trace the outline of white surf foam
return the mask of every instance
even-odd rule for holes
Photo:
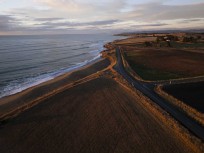
[[[78,63],[75,65],[71,67],[67,68],[61,68],[60,70],[53,72],[45,74],[40,75],[36,77],[24,79],[23,81],[17,82],[16,81],[12,82],[5,87],[1,92],[0,94],[0,98],[11,95],[21,92],[31,87],[38,85],[42,83],[53,79],[68,72],[78,69],[99,59],[101,56],[100,52],[98,55],[93,58],[89,60],[83,61],[85,62]]]

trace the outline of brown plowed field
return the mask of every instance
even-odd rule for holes
[[[169,94],[173,96],[182,101],[190,106],[203,113],[204,113],[204,82],[198,82],[196,83],[191,83],[181,84],[166,86],[164,86],[164,90]]]
[[[40,104],[23,113],[17,117],[11,120],[0,128],[0,153],[76,153],[80,152],[87,153],[149,153],[191,153],[193,152],[186,143],[176,136],[175,132],[171,128],[166,126],[142,105],[137,97],[135,97],[114,81],[110,79],[103,78],[99,78],[88,82],[66,90],[44,101]]]

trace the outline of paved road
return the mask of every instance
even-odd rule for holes
[[[165,85],[174,84],[189,83],[203,82],[204,80],[204,76],[200,76],[196,77],[185,78],[179,79],[173,79],[170,81],[166,80],[162,81],[152,81],[151,83],[155,84],[156,85],[160,84]]]
[[[188,116],[182,112],[176,107],[163,98],[158,95],[154,90],[154,85],[141,82],[135,79],[130,75],[128,73],[124,68],[121,56],[121,52],[120,48],[116,46],[116,49],[117,63],[114,68],[133,86],[138,90],[142,92],[144,95],[148,97],[157,104],[170,114],[183,125],[189,130],[193,133],[199,138],[203,141],[204,141],[204,127]]]

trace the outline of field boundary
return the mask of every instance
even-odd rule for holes
[[[149,82],[151,81],[145,80],[143,80],[131,67],[127,61],[124,56],[124,52],[122,50],[121,52],[121,47],[120,47],[121,55],[123,64],[126,71],[129,71],[127,72],[131,74],[131,76],[132,76],[136,79],[143,82]]]
[[[177,136],[179,137],[191,147],[196,152],[203,152],[204,150],[204,146],[201,139],[200,139],[195,136],[186,128],[176,120],[167,112],[160,107],[160,106],[156,104],[150,99],[141,92],[136,89],[124,79],[122,75],[121,75],[117,72],[116,82],[117,82],[134,95],[139,98],[139,100],[140,104],[152,113],[152,115],[156,117],[158,122],[161,122],[169,128],[174,130]]]
[[[127,60],[124,56],[124,52],[125,52],[123,48],[121,47],[120,46],[121,53],[122,57],[121,55],[123,61],[124,67],[134,78],[140,81],[148,83],[152,83],[161,84],[161,83],[165,84],[169,84],[170,80],[172,84],[184,83],[193,81],[194,82],[200,81],[204,81],[204,75],[193,76],[185,77],[180,77],[175,79],[159,80],[153,81],[144,79],[133,70],[129,64]]]
[[[79,80],[73,82],[69,84],[65,85],[50,92],[29,102],[29,103],[24,104],[6,113],[1,115],[0,118],[0,125],[3,124],[8,121],[8,120],[13,118],[17,116],[23,112],[37,105],[42,102],[42,101],[47,99],[53,96],[54,95],[58,94],[68,89],[84,83],[95,79],[99,77],[99,74],[95,75],[97,74],[94,74],[90,75]]]
[[[162,97],[166,99],[174,105],[178,107],[180,110],[184,112],[189,116],[194,119],[203,126],[204,126],[204,114],[198,111],[190,106],[186,104],[180,100],[169,94],[163,90],[164,85],[163,87],[163,85],[159,85],[155,87],[155,91]]]
[[[159,122],[163,122],[165,126],[166,126],[169,128],[174,129],[174,131],[179,138],[180,136],[182,140],[188,144],[196,152],[203,152],[204,150],[204,146],[201,140],[195,136],[191,134],[188,130],[172,117],[169,113],[164,110],[158,105],[153,102],[152,101],[152,100],[147,97],[142,93],[131,86],[126,80],[122,79],[123,78],[118,72],[117,75],[119,75],[115,81],[118,83],[129,92],[131,92],[136,98],[137,96],[140,101],[140,104],[146,108],[146,109],[151,111],[153,116],[154,115],[155,115]],[[195,147],[196,146],[198,147]]]

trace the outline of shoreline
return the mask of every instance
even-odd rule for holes
[[[1,99],[6,97],[14,95],[24,91],[30,88],[37,86],[46,82],[54,79],[67,73],[71,73],[78,70],[82,69],[82,68],[92,64],[100,60],[102,56],[101,53],[103,51],[100,51],[98,55],[89,60],[85,61],[82,62],[65,69],[64,72],[59,72],[61,71],[57,70],[55,72],[49,73],[51,74],[47,73],[48,75],[53,74],[53,75],[42,78],[40,80],[36,80],[33,82],[22,86],[22,87],[15,89],[14,89],[10,91],[5,91],[9,93],[1,95],[0,96],[0,107],[1,105]],[[36,77],[40,77],[46,74],[42,74]]]
[[[54,78],[41,83],[33,86],[21,91],[14,94],[10,95],[0,98],[0,121],[7,119],[10,115],[8,114],[12,114],[22,107],[26,107],[23,105],[28,105],[34,101],[42,98],[43,97],[47,97],[45,96],[50,94],[49,93],[55,92],[57,89],[69,84],[73,83],[89,75],[96,73],[96,72],[109,66],[110,65],[110,61],[108,59],[104,58],[102,54],[104,50],[99,53],[100,57],[89,61],[84,65],[65,73],[58,76]],[[81,72],[83,71],[88,71],[86,72]],[[85,73],[80,75],[80,73]]]
[[[49,148],[58,142],[63,142],[56,145],[56,149],[67,147],[70,149],[68,144],[75,142],[78,144],[73,148],[88,148],[91,146],[100,146],[107,142],[108,144],[115,143],[127,136],[123,141],[127,149],[119,147],[122,145],[116,145],[122,150],[126,151],[133,146],[138,145],[137,147],[141,146],[141,153],[145,146],[138,142],[143,141],[148,142],[149,147],[158,146],[159,152],[172,152],[171,147],[176,146],[180,151],[185,150],[184,152],[199,152],[202,147],[198,147],[196,138],[194,142],[194,137],[190,137],[185,129],[163,110],[140,92],[136,90],[121,77],[118,73],[113,70],[116,60],[114,47],[110,43],[105,46],[109,52],[102,51],[102,59],[92,64],[80,69],[44,83],[38,86],[25,91],[10,97],[14,103],[7,105],[7,114],[0,114],[0,126],[2,129],[0,134],[4,140],[2,144],[5,142],[4,149],[8,150],[7,145],[15,144],[17,150],[28,146],[34,146],[48,142]],[[16,137],[24,140],[25,137],[29,137],[30,141],[25,142],[26,146],[21,141],[17,141]],[[139,138],[137,142],[132,142],[132,140]],[[39,153],[39,147],[34,147]],[[91,143],[86,146],[84,142]],[[40,135],[41,140],[35,135]],[[143,137],[148,136],[148,141]],[[159,142],[157,145],[151,142]],[[93,141],[89,142],[91,136]],[[122,138],[117,138],[119,134]],[[152,151],[147,148],[148,152]],[[133,135],[131,131],[135,131]],[[20,135],[25,132],[25,135]],[[138,133],[140,130],[142,134]],[[162,145],[160,142],[162,138]],[[21,103],[20,107],[17,106]],[[102,131],[103,133],[97,132]],[[128,136],[133,136],[132,138]]]

